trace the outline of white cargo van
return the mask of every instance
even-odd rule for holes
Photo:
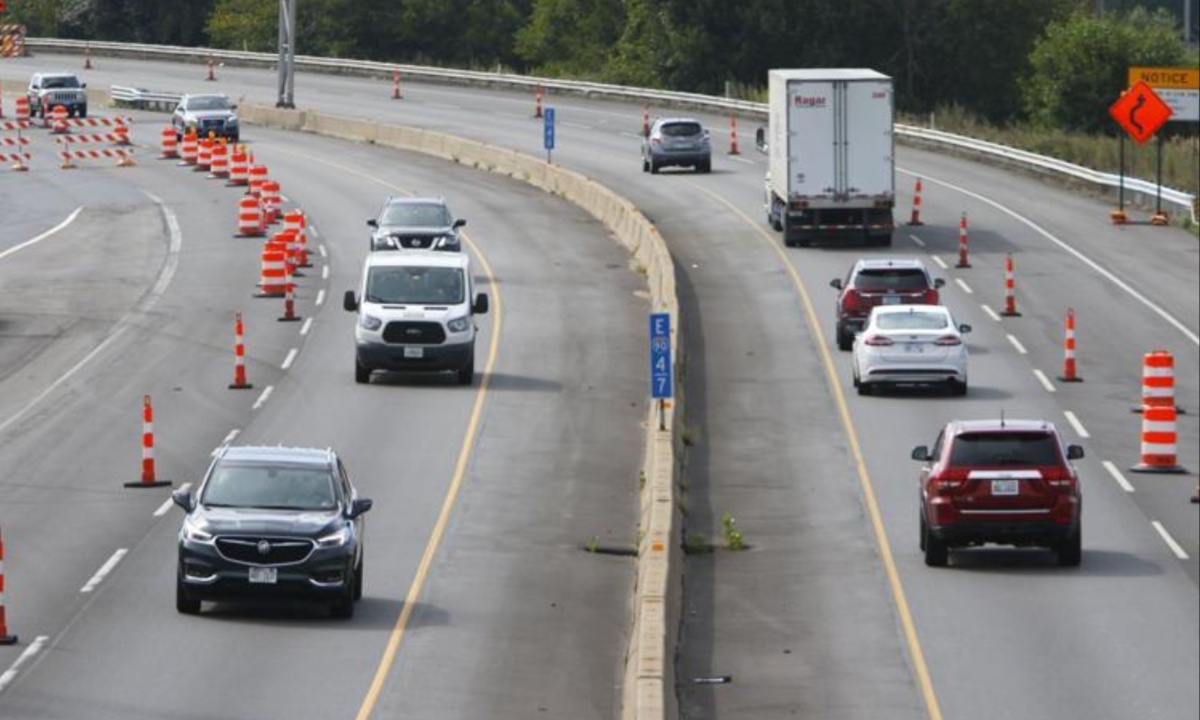
[[[469,254],[422,250],[371,252],[365,261],[358,293],[346,291],[343,304],[346,311],[357,312],[355,378],[357,383],[368,383],[373,370],[412,371],[453,371],[460,385],[471,385],[474,378],[474,349],[477,332],[473,316],[488,312],[488,296],[483,293],[475,294]]]

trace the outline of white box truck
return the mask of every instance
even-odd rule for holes
[[[769,71],[769,127],[758,131],[758,147],[769,155],[766,195],[767,222],[780,231],[787,246],[806,246],[815,241],[863,240],[877,244],[890,245],[894,224],[894,193],[893,83],[890,77],[870,69],[778,69]]]

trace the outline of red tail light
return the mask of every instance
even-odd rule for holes
[[[941,346],[958,346],[962,344],[962,340],[956,335],[946,335],[938,338],[935,342],[936,345]]]
[[[939,292],[935,289],[927,289],[924,294],[924,304],[937,305],[939,304]]]
[[[879,335],[869,335],[864,340],[864,344],[871,346],[890,346],[894,345],[894,341],[890,337]]]
[[[844,294],[843,299],[843,308],[847,313],[854,314],[862,312],[864,308],[862,297],[858,291],[854,289],[847,289]]]
[[[1053,489],[1063,492],[1073,492],[1077,482],[1077,478],[1069,473],[1065,472],[1049,472],[1043,471],[1043,478],[1047,485]]]

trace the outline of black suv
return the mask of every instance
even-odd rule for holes
[[[358,496],[340,459],[331,449],[244,446],[223,448],[217,453],[196,493],[183,489],[174,492],[171,499],[186,512],[179,535],[175,606],[181,614],[199,614],[202,600],[273,599],[301,599],[328,602],[335,617],[350,618],[363,587],[363,516],[372,506],[372,501]]]
[[[428,249],[450,251],[461,251],[459,229],[466,225],[466,219],[455,219],[444,200],[440,198],[389,197],[376,219],[367,220],[367,224],[373,228],[371,236],[371,250],[406,249]]]
[[[86,83],[81,82],[75,74],[70,72],[40,72],[32,75],[27,93],[32,117],[42,116],[47,118],[55,106],[63,106],[70,117],[87,118],[88,102],[85,90]]]
[[[882,258],[878,259],[860,259],[852,267],[845,280],[836,277],[829,285],[841,291],[837,302],[835,334],[839,350],[851,351],[855,335],[862,330],[872,308],[877,305],[903,304],[907,305],[920,304],[939,305],[940,301],[939,289],[945,285],[944,280],[933,278],[920,260],[913,258]]]

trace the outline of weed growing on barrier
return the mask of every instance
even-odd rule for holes
[[[645,487],[647,479],[645,471],[641,470],[639,474],[638,480],[639,490],[643,490]]]
[[[741,531],[737,528],[736,521],[729,513],[724,513],[721,518],[723,535],[727,548],[733,551],[740,551],[745,549],[745,542]]]
[[[704,554],[713,552],[713,547],[708,541],[706,536],[702,533],[696,532],[688,533],[684,546],[685,553],[690,554]]]

